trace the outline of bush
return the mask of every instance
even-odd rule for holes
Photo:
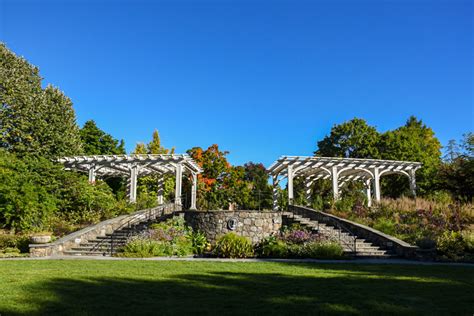
[[[234,233],[227,233],[219,238],[216,242],[214,253],[216,255],[219,257],[230,258],[244,258],[253,256],[253,248],[251,242],[246,238],[242,236],[239,236]]]
[[[197,231],[193,232],[189,232],[187,236],[187,237],[190,241],[192,246],[192,252],[195,254],[200,255],[204,253],[210,246],[210,245],[204,233]]]
[[[171,246],[153,240],[137,237],[139,238],[132,238],[121,250],[118,256],[127,257],[143,257],[141,258],[150,257],[170,255],[168,254],[172,252]]]
[[[274,236],[272,236],[265,239],[258,244],[255,248],[257,254],[261,257],[281,258],[285,258],[288,256],[288,252],[287,245],[284,241],[280,240]]]
[[[437,238],[437,249],[441,255],[449,259],[453,260],[457,260],[461,258],[463,254],[465,246],[463,240],[462,235],[458,232],[451,231],[447,231]]]
[[[309,258],[324,259],[338,259],[342,258],[344,253],[343,251],[343,247],[339,244],[335,242],[313,242],[306,244],[303,248],[303,253],[300,254],[301,256]]]
[[[29,251],[29,236],[25,235],[2,234],[1,234],[0,235],[0,251],[5,249],[12,248],[18,249],[21,253],[28,253]]]

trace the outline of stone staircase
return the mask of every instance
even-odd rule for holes
[[[94,238],[81,243],[76,246],[64,251],[64,255],[81,256],[110,256],[116,253],[120,248],[124,246],[129,238],[142,232],[148,228],[151,224],[159,222],[175,216],[181,216],[181,213],[176,212],[176,213],[164,215],[152,220],[147,220],[131,225],[126,225],[110,233],[108,233],[103,236],[97,236]]]
[[[382,249],[379,247],[364,239],[359,238],[350,233],[339,228],[310,219],[310,218],[295,214],[292,212],[283,212],[282,215],[284,220],[291,224],[291,223],[295,223],[320,234],[329,239],[339,243],[343,246],[345,254],[352,256],[370,258],[389,258],[395,256],[387,251]]]

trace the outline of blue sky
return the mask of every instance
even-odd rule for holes
[[[443,144],[474,129],[473,2],[457,0],[441,1],[378,1],[135,1],[42,1],[0,0],[0,39],[11,49],[39,67],[46,82],[58,86],[73,100],[79,124],[93,118],[99,126],[116,137],[125,139],[128,151],[138,142],[149,140],[154,129],[158,129],[165,147],[175,146],[179,153],[195,146],[207,147],[215,142],[230,152],[229,159],[234,164],[257,161],[268,165],[280,155],[311,155],[316,148],[316,142],[329,133],[332,126],[355,117],[363,118],[382,131],[399,127],[413,114],[432,127]]]

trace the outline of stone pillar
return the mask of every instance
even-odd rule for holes
[[[338,173],[337,166],[333,166],[332,169],[331,173],[332,179],[333,195],[334,201],[337,201],[339,198],[339,190],[338,177]]]
[[[273,189],[273,205],[272,207],[273,211],[278,211],[278,177],[279,176],[275,175],[273,177],[272,175]]]
[[[177,205],[181,206],[182,204],[181,195],[182,197],[182,166],[181,164],[177,164],[176,168],[176,172],[175,181],[176,182],[175,189],[175,205]]]
[[[192,180],[191,197],[191,203],[190,208],[191,210],[195,210],[197,209],[196,205],[197,189],[197,174],[193,173],[192,176]]]
[[[287,172],[288,176],[287,177],[288,197],[288,201],[289,205],[292,205],[293,203],[294,198],[293,185],[293,169],[291,165],[287,167]]]
[[[410,186],[410,190],[414,198],[415,197],[416,199],[416,171],[413,169],[412,168],[409,172],[410,178],[409,176]]]
[[[157,199],[158,205],[160,205],[164,203],[164,176],[160,174],[158,177],[158,181],[157,185],[158,185],[157,195]]]
[[[380,181],[379,168],[377,167],[375,167],[373,171],[374,175],[374,180],[375,198],[376,202],[380,202],[381,198],[380,185]]]

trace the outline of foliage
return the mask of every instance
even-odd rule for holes
[[[261,241],[257,246],[256,244],[255,250],[256,254],[261,257],[280,258],[286,258],[288,255],[288,248],[286,243],[275,236],[270,236]]]
[[[441,255],[449,259],[456,260],[460,259],[464,253],[465,247],[462,236],[460,232],[452,231],[446,231],[437,238],[437,249]]]
[[[366,121],[362,119],[354,118],[354,119],[332,127],[330,134],[317,143],[318,149],[314,155],[330,157],[361,158],[378,158],[379,156],[378,144],[380,135],[374,127],[368,125]]]
[[[447,158],[441,166],[439,172],[440,182],[440,187],[451,192],[456,199],[469,202],[473,200],[474,194],[474,133],[466,133],[460,147],[459,147],[453,139],[450,143],[450,147],[448,150]]]
[[[360,207],[351,211],[346,211],[335,208],[329,211],[336,215],[361,223],[390,235],[394,236],[412,244],[416,244],[423,248],[429,249],[436,246],[440,253],[446,253],[448,258],[453,259],[459,255],[459,251],[447,252],[447,248],[443,244],[448,244],[458,237],[452,239],[453,234],[459,234],[463,231],[468,230],[469,226],[474,222],[473,204],[460,204],[455,202],[444,194],[440,194],[428,199],[417,198],[416,200],[408,198],[390,199],[383,199],[377,206],[372,208]],[[469,240],[468,236],[465,240]]]
[[[125,145],[123,140],[118,140],[109,134],[100,129],[93,120],[88,120],[90,121],[85,122],[83,126],[80,130],[80,135],[83,145],[84,154],[89,155],[114,155],[125,154]]]
[[[29,250],[29,236],[25,235],[19,235],[0,233],[0,250],[4,250],[8,248],[12,248],[17,249],[21,252],[26,254]]]
[[[435,136],[434,131],[412,115],[407,121],[405,125],[392,131],[388,131],[381,136],[379,147],[380,155],[380,159],[411,161],[421,162],[424,166],[416,172],[417,180],[418,193],[422,195],[427,193],[435,189],[437,184],[437,179],[436,174],[441,162],[441,145],[439,141]],[[409,190],[408,182],[407,178],[403,176],[397,177],[389,177],[383,178],[382,189],[385,193],[393,197],[408,194]]]
[[[151,225],[150,229],[141,233],[140,235],[131,237],[124,247],[120,251],[118,255],[128,257],[142,257],[165,256],[186,256],[192,254],[194,250],[198,251],[202,248],[203,244],[207,244],[207,240],[196,237],[196,245],[193,244],[193,239],[189,237],[193,232],[185,225],[183,217],[175,217],[165,221]]]
[[[239,236],[234,233],[227,233],[217,239],[214,250],[214,254],[219,257],[228,258],[244,258],[253,256],[253,248],[251,242],[246,238],[242,236]]]
[[[303,249],[302,255],[307,258],[324,259],[339,259],[343,257],[343,248],[339,243],[326,241],[327,242],[311,242],[305,245]]]
[[[56,158],[60,156],[79,154],[82,150],[79,132],[71,100],[58,89],[50,85],[43,89],[41,85],[41,79],[38,68],[31,65],[24,59],[17,56],[6,48],[4,44],[0,43],[0,147],[23,156],[27,154],[39,155],[50,158]]]
[[[149,257],[162,256],[166,255],[171,252],[169,245],[145,238],[133,237],[127,243],[121,250],[121,251],[118,255],[122,257]]]
[[[192,245],[192,249],[193,253],[198,255],[202,255],[205,251],[210,249],[210,244],[207,239],[205,234],[203,232],[197,231],[192,231],[187,234],[187,237],[190,241]]]

